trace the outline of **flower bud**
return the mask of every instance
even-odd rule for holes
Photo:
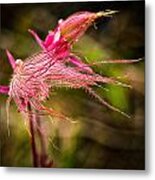
[[[77,41],[85,32],[92,23],[98,18],[104,16],[102,17],[109,16],[117,12],[118,11],[113,11],[110,10],[106,11],[102,11],[97,13],[87,12],[88,11],[80,12],[76,13],[72,15],[65,20],[63,21],[64,20],[59,21],[59,23],[58,27],[60,28],[61,34],[68,42],[73,43]]]

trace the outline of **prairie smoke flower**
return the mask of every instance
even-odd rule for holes
[[[63,116],[56,112],[51,109],[46,108],[42,103],[48,98],[50,89],[56,87],[65,87],[77,89],[82,88],[87,92],[91,94],[96,98],[103,104],[107,106],[111,109],[119,112],[124,115],[128,117],[128,115],[104,101],[103,99],[92,90],[92,86],[98,85],[98,83],[107,83],[124,85],[110,77],[104,77],[100,75],[95,73],[89,65],[84,63],[81,59],[71,52],[72,44],[76,42],[84,33],[91,24],[98,18],[102,16],[109,16],[117,11],[107,11],[103,12],[94,13],[90,12],[82,12],[76,13],[72,15],[65,20],[59,21],[58,25],[54,31],[49,31],[49,32],[44,41],[40,39],[38,35],[34,31],[29,29],[29,31],[34,37],[37,42],[42,50],[27,58],[23,61],[19,59],[15,60],[14,58],[8,50],[6,52],[7,55],[14,72],[13,73],[11,81],[9,87],[4,86],[0,86],[0,92],[5,93],[9,95],[9,100],[13,99],[19,108],[20,112],[27,112],[28,104],[29,104],[36,110],[40,112],[43,111],[49,113],[54,116],[57,116],[61,118],[66,118]],[[125,60],[124,63],[133,62],[135,60],[132,61]],[[123,61],[116,61],[116,63],[123,63]]]
[[[113,78],[109,77],[102,76],[94,72],[90,65],[85,63],[76,55],[72,51],[72,46],[85,32],[92,23],[98,18],[106,16],[110,16],[118,11],[108,11],[95,13],[89,12],[79,12],[72,15],[65,20],[60,20],[55,30],[49,32],[44,41],[40,39],[36,32],[32,30],[28,30],[33,36],[41,48],[40,51],[27,58],[23,61],[20,59],[15,60],[11,53],[7,50],[6,51],[7,56],[11,65],[13,69],[13,74],[9,86],[0,86],[0,93],[9,95],[7,103],[7,115],[9,115],[9,105],[11,100],[14,100],[18,108],[21,113],[28,113],[29,122],[30,126],[31,140],[32,153],[33,159],[33,165],[37,167],[51,167],[53,162],[49,159],[46,153],[45,148],[45,144],[42,131],[41,132],[40,116],[36,116],[43,113],[47,113],[51,115],[63,119],[67,119],[64,115],[54,111],[52,108],[48,108],[43,105],[43,103],[49,96],[50,89],[57,87],[64,87],[77,89],[81,88],[83,89],[94,97],[99,100],[99,102],[105,105],[111,109],[118,112],[127,117],[129,117],[127,114],[114,107],[105,101],[97,94],[93,91],[92,86],[98,86],[99,83],[106,83],[115,84],[123,86],[128,86],[128,85],[121,83]],[[106,61],[100,63],[130,63],[140,61],[138,60],[112,60]],[[41,155],[37,151],[35,139],[35,131],[39,135],[41,147]],[[33,120],[36,119],[37,126],[36,128]]]

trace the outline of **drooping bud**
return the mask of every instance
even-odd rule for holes
[[[64,20],[59,21],[59,23],[58,27],[60,28],[61,34],[68,42],[73,43],[79,39],[79,37],[81,37],[92,23],[98,18],[101,17],[105,17],[110,16],[119,11],[113,11],[109,10],[107,11],[103,11],[95,13],[85,11],[83,12],[79,12],[72,15],[65,20],[63,21]]]

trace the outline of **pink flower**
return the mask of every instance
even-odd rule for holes
[[[93,91],[92,86],[98,85],[98,83],[104,83],[121,84],[112,78],[106,77],[96,74],[88,64],[83,63],[81,59],[71,52],[72,44],[76,42],[84,33],[91,24],[98,18],[102,16],[109,16],[117,11],[109,11],[105,12],[100,12],[96,13],[88,12],[84,12],[76,13],[72,15],[65,20],[61,20],[55,30],[49,32],[44,41],[40,39],[38,35],[32,30],[28,30],[34,37],[37,42],[41,48],[41,51],[27,58],[23,61],[19,59],[15,60],[14,58],[8,50],[6,52],[11,65],[14,71],[12,77],[9,87],[4,86],[0,86],[0,93],[8,93],[9,97],[14,100],[18,107],[21,112],[27,112],[28,102],[35,110],[42,111],[49,113],[52,115],[64,118],[64,116],[56,112],[51,109],[46,108],[42,103],[46,100],[49,95],[50,89],[57,87],[65,87],[77,89],[82,88],[96,98],[103,104],[107,106],[113,110],[119,112],[124,115],[128,117],[128,115],[116,108],[112,106],[106,102]]]

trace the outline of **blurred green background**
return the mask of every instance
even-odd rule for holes
[[[106,76],[120,77],[120,81],[130,83],[133,88],[131,89],[120,87],[113,85],[102,85],[102,87],[94,87],[94,90],[110,103],[131,115],[130,120],[100,104],[98,101],[91,97],[82,90],[58,89],[51,92],[51,96],[47,104],[56,110],[63,113],[72,118],[73,122],[51,119],[48,117],[42,117],[44,131],[48,145],[47,148],[49,156],[53,159],[56,167],[79,168],[129,169],[144,169],[145,165],[145,160],[144,156],[145,148],[144,142],[145,138],[144,127],[144,61],[134,64],[114,64],[109,64],[97,66],[93,68],[96,72]],[[39,50],[38,46],[27,31],[29,28],[34,29],[43,39],[49,30],[54,28],[60,18],[65,18],[75,12],[82,11],[91,11],[95,12],[107,9],[119,10],[119,13],[110,18],[101,18],[93,25],[74,47],[73,50],[88,63],[101,61],[111,59],[134,59],[144,57],[144,1],[130,1],[116,2],[103,2],[57,3],[27,4],[1,4],[1,35],[0,47],[1,51],[0,60],[0,84],[7,85],[11,77],[12,70],[7,60],[4,50],[7,48],[13,53],[15,57],[23,59]],[[14,103],[11,104],[10,112],[11,120],[11,137],[7,136],[5,103],[8,96],[0,95],[0,123],[1,155],[0,160],[1,166],[16,166],[27,167],[32,166],[29,138],[23,119]]]

